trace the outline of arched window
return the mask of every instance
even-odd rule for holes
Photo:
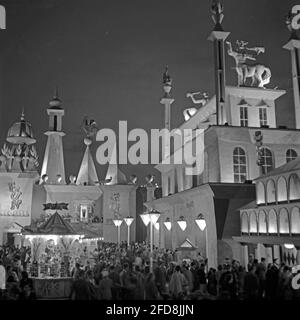
[[[259,233],[267,233],[267,217],[265,212],[263,211],[259,211],[258,218],[258,227]]]
[[[263,169],[263,173],[265,174],[271,171],[274,167],[273,156],[271,150],[267,148],[262,148],[261,153],[261,157]]]
[[[278,202],[283,201],[287,201],[287,185],[286,181],[284,177],[280,177],[277,182],[277,198]]]
[[[291,233],[294,234],[300,234],[300,212],[299,207],[295,207],[292,209],[291,216]]]
[[[265,188],[263,183],[262,182],[258,182],[256,185],[256,194],[257,204],[264,204],[266,203],[265,194]]]
[[[233,152],[233,164],[234,178],[234,182],[237,183],[244,183],[247,178],[247,162],[245,150],[240,147],[236,147]]]
[[[255,211],[252,211],[250,214],[250,220],[249,218],[250,223],[250,227],[249,229],[250,233],[256,233],[258,232],[257,223],[257,217]]]
[[[291,174],[291,176],[289,178],[289,200],[295,200],[300,199],[300,180],[298,175],[296,174]]]
[[[289,234],[289,222],[288,211],[284,208],[283,207],[280,211],[279,216],[279,232],[283,234]]]
[[[298,156],[296,151],[293,149],[288,149],[286,152],[286,161],[287,163],[297,158],[297,156]]]
[[[276,213],[274,209],[273,209],[268,212],[268,233],[277,233],[278,231],[277,217]]]
[[[276,189],[274,180],[270,179],[269,181],[268,179],[267,186],[267,203],[272,203],[276,202]]]
[[[241,232],[243,233],[247,233],[249,232],[249,228],[248,215],[246,212],[243,212],[241,215]]]

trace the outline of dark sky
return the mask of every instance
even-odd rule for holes
[[[213,95],[214,82],[212,43],[206,40],[213,27],[210,11],[211,0],[65,0],[2,0],[1,4],[6,6],[7,16],[7,30],[0,31],[0,68],[1,79],[0,140],[2,146],[8,128],[20,115],[22,107],[25,107],[26,118],[32,123],[38,144],[41,165],[46,141],[43,132],[47,130],[48,122],[46,111],[49,100],[53,96],[54,86],[58,85],[65,112],[63,128],[67,135],[64,139],[65,160],[67,176],[71,174],[77,175],[84,149],[82,132],[80,126],[85,114],[97,121],[99,127],[117,128],[119,120],[127,120],[129,128],[161,128],[163,124],[163,108],[159,102],[162,95],[161,83],[164,66],[168,63],[173,82],[173,95],[176,100],[172,107],[172,127],[183,122],[182,110],[192,104],[185,96],[189,91],[206,91]],[[287,90],[287,95],[279,100],[277,107],[277,117],[278,125],[294,126],[289,52],[281,48],[289,39],[289,33],[284,23],[284,16],[297,1],[281,0],[224,0],[225,16],[223,23],[224,30],[232,32],[228,39],[234,42],[238,39],[248,41],[250,45],[266,47],[266,53],[259,56],[259,61],[271,67],[272,73],[270,88],[278,87]],[[154,172],[152,168],[140,166],[120,166],[127,175],[134,173],[141,177],[150,172]],[[232,85],[237,83],[232,58],[226,56],[227,84]],[[104,178],[105,168],[96,164],[100,178]],[[95,142],[93,150],[98,146]]]

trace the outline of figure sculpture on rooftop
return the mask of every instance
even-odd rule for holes
[[[186,96],[187,98],[191,98],[193,103],[196,104],[201,104],[200,108],[204,106],[208,101],[209,97],[208,93],[204,92],[202,94],[202,97],[198,99],[195,98],[196,95],[200,95],[201,93],[202,92],[196,92],[192,93],[187,93]],[[191,108],[187,108],[183,111],[183,115],[186,122],[188,120],[196,114],[199,109],[198,109],[195,107],[189,107]]]
[[[222,21],[223,21],[224,15],[223,13],[224,9],[223,5],[217,0],[215,1],[214,1],[211,7],[211,11],[213,15],[212,16],[213,21],[215,24],[217,28],[217,25],[220,29],[221,25]]]
[[[257,56],[266,50],[262,47],[257,47],[249,48],[245,46],[249,43],[242,41],[237,41],[237,47],[236,51],[233,50],[231,42],[227,41],[228,51],[227,49],[228,54],[234,58],[236,66],[235,68],[237,72],[238,76],[238,86],[245,86],[247,78],[252,78],[251,86],[254,86],[256,82],[259,88],[265,88],[265,85],[270,82],[271,74],[271,70],[266,66],[261,64],[257,64],[251,65],[247,64],[247,60],[256,61],[256,57],[251,53],[246,51],[254,51]]]
[[[98,129],[96,122],[94,120],[90,119],[89,120],[87,116],[86,115],[83,121],[82,128],[85,133],[87,138],[89,139],[91,138],[97,133]]]

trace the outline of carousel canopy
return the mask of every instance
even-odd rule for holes
[[[35,235],[33,234],[42,235],[78,235],[78,233],[73,229],[71,225],[62,218],[58,212],[55,212],[44,224],[39,227],[35,229],[27,228],[25,228],[25,232],[22,233],[25,234],[30,234]]]
[[[85,223],[80,223],[72,223],[72,228],[77,232],[75,233],[84,235],[84,239],[99,239],[103,238],[103,231],[93,227],[92,225],[89,225]]]

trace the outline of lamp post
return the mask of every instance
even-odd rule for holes
[[[113,219],[113,222],[116,227],[117,227],[118,231],[118,245],[120,245],[120,228],[123,221],[122,219],[118,218],[117,219]]]
[[[160,216],[160,213],[157,211],[152,209],[149,213],[145,213],[140,215],[146,227],[150,222],[150,272],[154,271],[153,270],[153,227],[157,222]]]
[[[195,220],[196,224],[197,224],[201,231],[205,230],[205,234],[206,250],[207,267],[208,270],[208,245],[207,232],[207,228],[206,221],[202,213],[200,213]]]
[[[187,226],[187,222],[183,216],[180,216],[179,220],[177,222],[182,231],[186,231],[185,230]]]
[[[171,224],[170,218],[166,218],[166,221],[164,223],[165,226],[168,231],[170,231],[172,227],[172,222]]]
[[[134,220],[134,218],[130,216],[129,216],[125,218],[124,219],[124,220],[128,228],[128,233],[127,244],[127,248],[129,248],[130,242],[130,227],[132,223]]]

